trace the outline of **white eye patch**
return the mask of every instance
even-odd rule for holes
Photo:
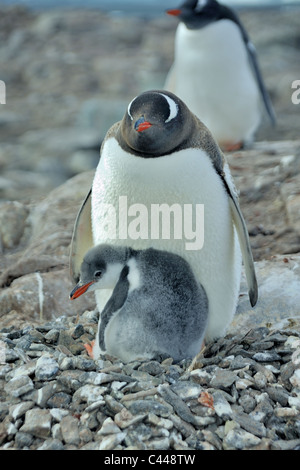
[[[130,111],[131,107],[131,106],[133,102],[136,98],[136,96],[129,104],[127,110],[127,112],[129,116],[131,119],[132,121],[133,119],[133,118]]]
[[[207,0],[198,0],[197,4],[194,10],[196,12],[200,12],[206,5],[208,3]]]
[[[173,119],[177,116],[178,112],[178,106],[173,99],[172,99],[168,96],[162,93],[159,94],[164,97],[166,100],[169,106],[170,111],[169,116],[165,122],[166,123],[170,122]]]

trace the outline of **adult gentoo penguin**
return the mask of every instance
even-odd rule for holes
[[[134,250],[130,248],[101,244],[90,249],[85,256],[80,271],[80,281],[70,294],[71,299],[75,299],[87,291],[108,288],[114,289],[112,294],[101,314],[97,336],[92,352],[95,359],[102,353],[109,353],[127,362],[140,358],[151,358],[163,355],[171,356],[177,361],[186,358],[192,358],[200,351],[207,323],[208,309],[207,297],[203,288],[197,281],[187,262],[175,254],[150,248],[145,250]]]
[[[257,285],[248,234],[239,206],[235,188],[225,158],[208,129],[187,107],[180,99],[171,93],[159,90],[144,92],[131,101],[122,120],[110,128],[101,146],[100,157],[91,190],[83,203],[76,220],[71,248],[71,271],[74,281],[78,282],[81,263],[86,252],[94,245],[106,243],[119,246],[128,246],[137,249],[155,248],[177,254],[185,259],[191,267],[198,282],[202,284],[208,297],[209,313],[206,339],[216,338],[224,334],[235,312],[239,291],[241,271],[241,250],[243,255],[251,305],[255,305],[257,298]],[[204,242],[201,249],[186,249],[186,240],[172,232],[170,237],[152,237],[138,236],[134,237],[117,232],[113,234],[107,229],[117,217],[119,224],[129,223],[141,208],[147,208],[150,214],[153,203],[171,208],[176,204],[181,207],[190,203],[193,207],[204,204]],[[100,313],[112,292],[96,291],[97,304]],[[118,212],[121,197],[126,197],[128,211]]]
[[[175,40],[174,62],[167,77],[164,87],[181,98],[186,104],[204,123],[208,127],[223,150],[234,150],[253,140],[254,134],[260,123],[264,104],[272,123],[275,124],[275,115],[259,69],[254,46],[250,40],[246,31],[235,12],[226,6],[219,3],[215,0],[186,0],[179,8],[167,10],[167,13],[178,17],[180,21],[176,31]]]

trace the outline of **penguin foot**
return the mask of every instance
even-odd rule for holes
[[[93,348],[95,344],[95,340],[91,341],[90,343],[86,343],[84,344],[84,348],[85,348],[88,354],[91,358],[94,358],[93,352]]]
[[[242,148],[243,148],[243,143],[242,141],[240,142],[220,142],[219,144],[221,148],[224,152],[231,152],[239,150]]]

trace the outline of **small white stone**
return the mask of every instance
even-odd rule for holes
[[[295,417],[299,415],[299,411],[296,409],[295,408],[281,407],[282,408],[277,408],[274,410],[274,414],[278,417],[282,417],[284,418],[291,417]]]
[[[288,402],[291,407],[294,407],[298,409],[299,411],[300,409],[300,392],[296,395],[298,396],[292,397],[294,396],[290,397],[289,396]]]
[[[300,338],[296,336],[289,336],[285,343],[285,346],[290,347],[293,349],[295,349],[300,348]]]
[[[54,419],[58,422],[60,422],[64,416],[68,415],[68,411],[63,409],[57,408],[52,408],[51,410],[50,408],[50,413]]]
[[[59,368],[58,364],[54,358],[47,356],[43,355],[45,356],[42,356],[38,359],[36,364],[35,375],[38,380],[43,380],[41,381],[49,380],[53,379],[57,374],[59,370]]]
[[[101,442],[99,448],[99,450],[111,450],[113,449],[119,444],[123,441],[126,436],[126,434],[122,432],[119,432],[121,433],[105,436]]]
[[[300,364],[300,348],[299,348],[295,350],[291,357],[291,359],[292,363],[296,365],[297,366],[299,366]]]
[[[97,434],[100,435],[104,435],[117,434],[121,432],[121,430],[120,429],[112,419],[113,418],[109,417],[103,422],[101,429],[100,429]]]
[[[248,388],[249,387],[253,386],[253,382],[247,379],[238,379],[235,384],[238,391],[239,390],[243,390]]]
[[[246,448],[252,447],[260,443],[261,439],[254,435],[242,429],[237,428],[229,431],[224,440],[224,448],[229,449],[235,449],[242,450]]]
[[[105,387],[102,387],[88,384],[81,387],[77,390],[76,391],[73,396],[73,400],[78,401],[76,400],[86,401],[89,405],[99,400],[106,389]]]
[[[300,369],[297,369],[289,380],[292,385],[297,388],[300,388]]]

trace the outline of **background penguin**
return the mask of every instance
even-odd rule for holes
[[[114,247],[110,245],[98,245],[86,253],[80,272],[80,281],[70,294],[71,299],[77,298],[85,292],[109,287],[114,289],[112,295],[101,313],[96,340],[93,349],[93,358],[98,358],[100,353],[106,352],[127,362],[140,358],[152,358],[159,355],[165,355],[173,357],[175,361],[193,357],[200,351],[207,323],[208,307],[207,297],[203,288],[196,280],[187,262],[177,255],[154,249],[135,250],[125,247]]]
[[[122,120],[111,127],[106,136],[101,147],[100,156],[92,187],[80,210],[75,224],[71,249],[71,273],[75,282],[79,280],[80,265],[87,250],[93,246],[102,243],[144,249],[151,247],[177,254],[189,263],[199,283],[203,285],[209,301],[209,315],[206,336],[207,340],[223,336],[234,315],[239,293],[241,270],[241,247],[245,266],[251,305],[255,305],[257,298],[257,285],[248,234],[240,209],[228,166],[221,151],[209,131],[178,97],[166,91],[148,91],[132,100]],[[118,207],[120,195],[127,197],[128,207],[134,208],[136,203],[142,204],[150,210],[153,203],[204,205],[204,243],[201,250],[185,250],[185,240],[172,236],[168,239],[161,237],[155,239],[111,237],[107,230],[112,215],[108,207]],[[100,313],[112,292],[96,291],[97,304]],[[127,217],[122,213],[119,217]]]
[[[174,63],[167,77],[164,87],[179,96],[194,113],[202,120],[212,133],[223,150],[234,150],[252,141],[262,116],[263,102],[273,125],[275,121],[275,115],[258,66],[255,49],[249,38],[247,33],[234,11],[214,0],[186,0],[179,9],[168,10],[167,13],[178,17],[180,21],[175,35],[175,46]]]

